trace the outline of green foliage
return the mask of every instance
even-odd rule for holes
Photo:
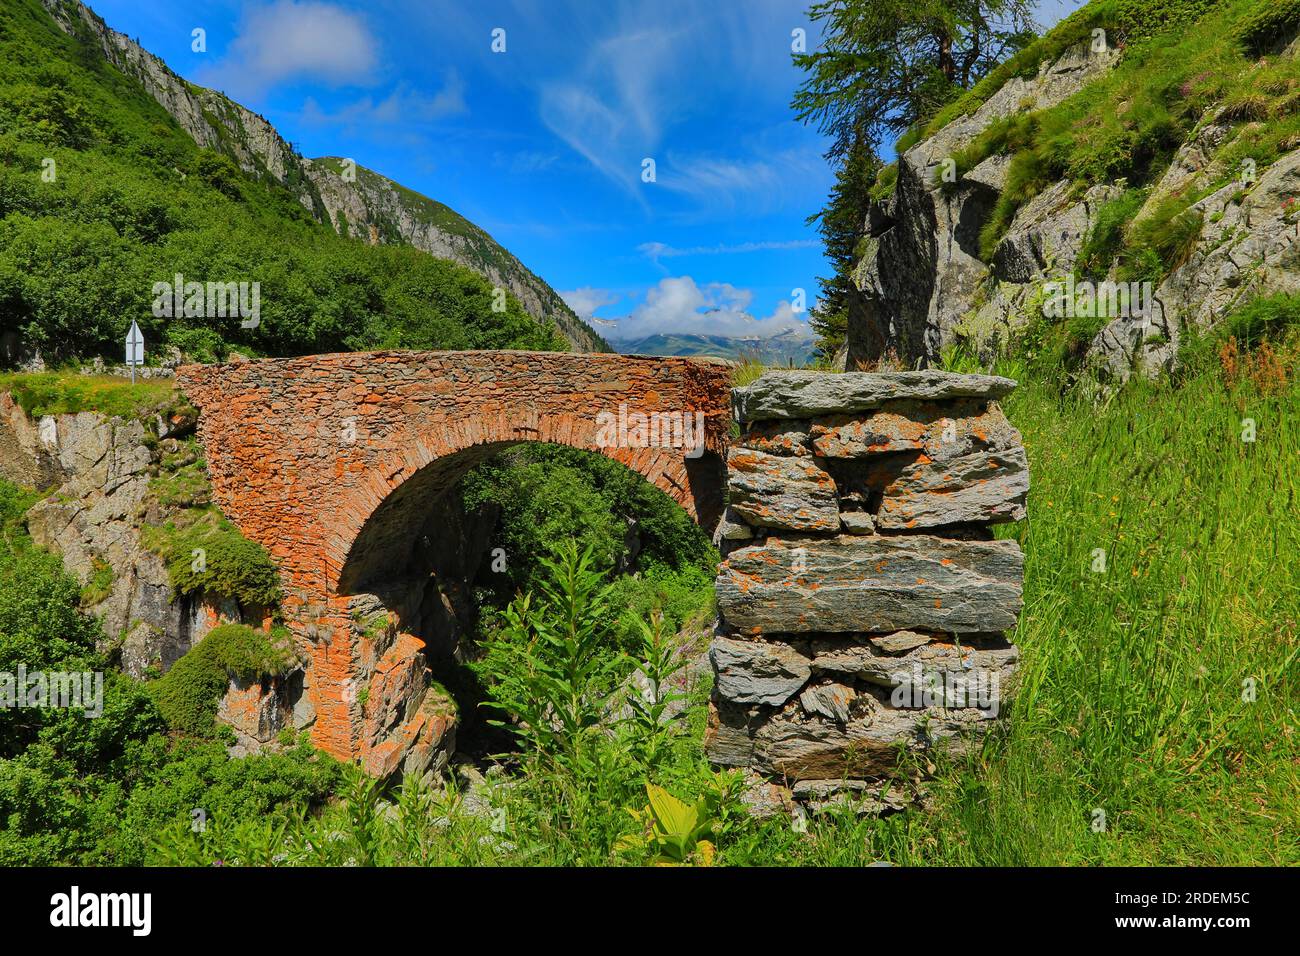
[[[900,155],[917,142],[932,135],[957,118],[973,113],[1011,79],[1017,77],[1028,78],[1036,74],[1041,63],[1055,60],[1071,45],[1090,39],[1094,27],[1109,28],[1118,23],[1114,3],[1109,0],[1094,0],[1064,19],[1044,35],[1036,38],[997,65],[968,91],[939,110],[922,125],[914,125],[895,147]]]
[[[879,168],[876,178],[869,191],[869,197],[879,202],[886,200],[892,193],[897,183],[898,169],[897,162],[893,162]]]
[[[589,759],[590,739],[598,731],[607,692],[613,684],[615,659],[610,654],[610,588],[590,546],[580,553],[576,542],[570,538],[556,546],[552,556],[541,558],[543,573],[536,602],[532,593],[521,596],[504,610],[501,628],[484,643],[484,654],[473,667],[484,681],[491,705],[511,717],[510,730],[518,737],[529,760],[555,761],[574,769]]]
[[[152,685],[159,711],[173,730],[200,737],[212,736],[216,729],[215,720],[218,701],[227,689],[231,676],[249,680],[265,675],[278,675],[287,671],[293,660],[287,631],[267,633],[244,625],[224,624],[214,628],[174,664],[166,674]]]
[[[111,594],[115,576],[112,566],[101,559],[92,559],[92,572],[89,580],[81,589],[79,600],[80,606],[84,608],[93,606],[101,602]]]
[[[671,681],[687,666],[687,661],[665,637],[663,615],[653,610],[648,618],[636,618],[640,639],[638,672],[645,682],[644,692],[628,694],[628,703],[631,715],[628,721],[630,746],[645,766],[657,766],[676,730],[669,718],[672,705],[687,699],[685,695],[671,689]]]
[[[533,558],[548,553],[555,542],[571,536],[582,549],[590,548],[599,563],[617,573],[660,566],[673,572],[692,566],[711,569],[716,553],[705,534],[674,501],[625,466],[606,457],[559,445],[529,444],[513,448],[469,472],[459,485],[463,505],[470,513],[490,505],[501,512],[490,546],[503,548],[508,557],[505,574],[480,574],[481,601],[503,607],[517,590],[535,588],[538,568]]]
[[[713,865],[716,855],[714,840],[717,806],[711,794],[707,794],[692,804],[680,800],[661,787],[647,782],[646,791],[648,803],[642,810],[628,809],[640,831],[622,839],[618,845],[618,849],[635,849],[648,856],[655,865],[684,865],[690,863],[706,866]]]
[[[876,149],[889,134],[897,134],[926,118],[963,91],[968,90],[1009,55],[1032,40],[1032,4],[1023,0],[825,0],[809,8],[809,19],[820,26],[823,42],[816,52],[794,55],[794,63],[808,74],[791,103],[799,121],[813,124],[832,138],[829,157],[845,158],[858,148]]]
[[[850,278],[860,254],[858,248],[867,214],[871,191],[881,165],[873,151],[860,143],[850,148],[836,172],[836,179],[824,208],[807,221],[817,223],[832,270],[830,277],[818,277],[819,295],[808,320],[818,337],[818,353],[825,358],[833,357],[844,343],[847,332],[847,314],[849,298],[854,292]]]
[[[280,592],[278,571],[270,556],[262,546],[248,539],[213,506],[184,512],[175,519],[160,525],[144,527],[141,532],[142,544],[162,557],[166,563],[171,584],[179,594],[188,595],[202,593],[236,600],[244,608],[269,607],[278,603]],[[162,491],[176,493],[175,482],[162,484]]]
[[[1201,374],[1214,364],[1225,344],[1232,342],[1234,346],[1248,353],[1261,346],[1277,346],[1294,359],[1296,348],[1287,348],[1289,340],[1300,330],[1300,296],[1284,294],[1253,299],[1230,312],[1209,333],[1199,334],[1193,329],[1186,330],[1180,344],[1178,360],[1184,376]]]
[[[33,549],[22,528],[21,515],[37,496],[0,480],[0,612],[0,672],[15,673],[20,663],[30,671],[103,672],[103,712],[88,718],[82,710],[0,708],[0,865],[138,865],[156,861],[149,850],[160,830],[173,822],[188,827],[195,807],[222,821],[267,820],[318,805],[338,784],[337,764],[305,745],[286,753],[231,760],[219,741],[170,741],[150,689],[113,669],[95,649],[102,636],[95,621],[77,611],[79,589],[58,558]],[[238,663],[257,659],[241,652],[231,656]]]
[[[0,10],[0,311],[28,348],[39,348],[48,362],[99,355],[116,360],[130,319],[138,320],[154,357],[164,341],[194,350],[197,358],[221,357],[232,349],[255,355],[291,355],[370,348],[568,348],[553,326],[537,323],[512,296],[504,312],[492,311],[492,284],[474,272],[410,248],[349,241],[310,217],[295,196],[270,177],[245,174],[222,152],[200,148],[137,84],[108,65],[88,38],[71,39],[58,30],[36,0],[16,0]],[[261,322],[254,328],[242,328],[239,318],[154,317],[154,283],[171,281],[178,272],[189,281],[260,282]],[[46,158],[55,162],[54,181],[41,179]]]
[[[1300,0],[1261,0],[1238,27],[1237,36],[1253,55],[1260,55],[1269,51],[1281,42],[1293,39],[1300,26]]]
[[[1019,208],[1037,194],[1049,180],[1049,176],[1039,155],[1033,149],[1021,151],[1014,156],[1008,168],[1005,185],[988,220],[981,229],[979,237],[981,257],[984,261],[991,261],[998,245],[1008,230]]]
[[[1150,281],[1155,285],[1168,273],[1186,261],[1200,236],[1204,214],[1191,208],[1188,197],[1171,196],[1160,203],[1148,215],[1137,222],[1130,230],[1128,247],[1138,252],[1119,270],[1123,281]]]
[[[1076,271],[1087,279],[1100,280],[1105,278],[1110,266],[1124,245],[1124,233],[1145,201],[1145,192],[1137,189],[1129,189],[1105,203],[1097,210],[1092,227],[1081,248],[1076,263]]]
[[[642,624],[657,613],[663,616],[665,626],[674,633],[693,626],[699,627],[714,611],[713,586],[715,574],[712,565],[690,564],[674,569],[658,564],[651,564],[638,572],[615,577],[610,599],[614,607],[624,609],[618,624],[620,646],[631,651],[640,641]]]

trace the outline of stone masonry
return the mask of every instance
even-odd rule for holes
[[[209,366],[183,366],[176,383],[201,413],[199,429],[216,501],[244,535],[266,547],[279,566],[285,595],[281,608],[306,665],[303,709],[316,745],[343,759],[359,759],[376,776],[398,771],[424,773],[446,755],[454,719],[436,686],[430,683],[424,644],[398,609],[377,598],[387,581],[407,574],[423,534],[431,507],[473,465],[520,441],[555,442],[606,454],[646,477],[708,528],[716,523],[722,505],[731,367],[720,361],[595,354],[466,351],[354,353]],[[667,417],[700,414],[699,449],[679,447],[636,428],[637,415]],[[602,415],[632,426],[602,436]]]
[[[1023,518],[1030,477],[1022,440],[996,404],[1016,383],[1000,377],[922,371],[894,373],[773,372],[732,393],[741,436],[728,451],[729,504],[716,535],[725,556],[716,581],[720,625],[709,652],[716,680],[706,750],[716,764],[748,768],[792,788],[795,797],[815,801],[837,791],[864,794],[875,807],[903,752],[965,746],[985,733],[1007,691],[1019,653],[1007,637],[1021,611],[1022,555],[1015,540],[994,540],[990,525]]]

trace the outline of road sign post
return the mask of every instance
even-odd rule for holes
[[[133,320],[125,341],[125,355],[126,363],[131,369],[131,384],[135,384],[135,371],[136,367],[143,364],[144,358],[144,342],[142,334],[138,327],[137,323]]]

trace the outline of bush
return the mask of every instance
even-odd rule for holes
[[[177,520],[143,529],[141,542],[164,559],[172,586],[181,595],[206,594],[233,599],[245,608],[274,606],[280,598],[280,584],[277,566],[262,546],[244,537],[234,525],[214,508],[206,508],[191,514],[183,513]]]
[[[1300,27],[1300,0],[1262,0],[1251,12],[1238,29],[1237,35],[1248,51],[1257,56],[1266,53],[1284,41],[1292,39]]]
[[[218,702],[225,692],[231,677],[247,680],[286,673],[294,661],[288,633],[282,630],[268,633],[243,625],[225,624],[214,628],[174,664],[164,676],[151,685],[160,712],[172,730],[200,737],[213,736]]]

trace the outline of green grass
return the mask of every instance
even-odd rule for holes
[[[105,415],[138,418],[166,408],[173,400],[173,384],[165,380],[138,380],[134,385],[126,378],[103,375],[81,375],[75,372],[47,372],[43,373],[14,373],[0,374],[0,392],[9,391],[20,406],[32,417],[89,411],[98,411]]]

